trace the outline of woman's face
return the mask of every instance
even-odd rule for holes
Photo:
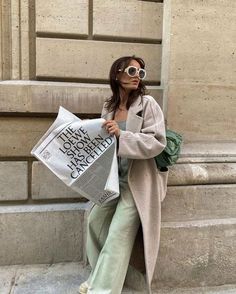
[[[125,72],[120,72],[119,74],[118,72],[117,78],[119,81],[123,89],[125,89],[126,92],[129,92],[133,90],[136,90],[138,87],[140,80],[138,73],[138,72],[132,77],[131,77]],[[131,61],[128,66],[134,66],[138,69],[142,68],[141,67],[139,63],[135,60],[131,60]]]

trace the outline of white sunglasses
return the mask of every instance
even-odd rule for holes
[[[138,74],[139,79],[143,80],[146,76],[146,70],[142,68],[138,68],[134,66],[128,66],[128,67],[124,69],[123,72],[127,73],[127,75],[131,77],[135,77]],[[123,70],[120,69],[118,70],[121,71]]]

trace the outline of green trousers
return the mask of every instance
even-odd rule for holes
[[[119,198],[111,201],[102,207],[94,206],[89,216],[87,235],[87,253],[89,262],[92,268],[91,274],[88,280],[89,287],[88,294],[121,294],[127,271],[132,250],[136,235],[140,224],[140,219],[133,198],[133,196],[127,184],[126,186],[121,188],[121,194]]]

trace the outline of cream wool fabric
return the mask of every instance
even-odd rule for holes
[[[168,172],[161,172],[157,169],[155,161],[153,157],[161,153],[165,146],[166,142],[164,116],[158,104],[152,96],[147,95],[140,97],[130,106],[126,123],[126,131],[121,131],[119,139],[119,143],[118,156],[126,157],[130,159],[128,178],[129,187],[133,195],[136,206],[140,217],[143,230],[144,250],[145,261],[148,285],[151,286],[152,281],[156,265],[159,247],[160,239],[161,211],[161,202],[164,198],[166,194]],[[113,119],[113,112],[108,113],[104,106],[102,113],[102,117],[106,119]]]

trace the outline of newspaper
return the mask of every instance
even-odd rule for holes
[[[54,122],[32,150],[31,153],[45,165],[59,178],[68,186],[83,196],[97,204],[101,205],[119,196],[119,189],[118,170],[116,152],[116,140],[115,136],[110,136],[102,125],[105,120],[101,118],[99,119],[82,120],[64,108],[60,107],[58,115]]]

